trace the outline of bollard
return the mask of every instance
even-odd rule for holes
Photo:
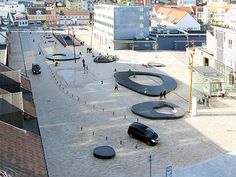
[[[84,103],[86,104],[86,100]]]
[[[120,140],[120,144],[122,144],[122,140]]]
[[[103,111],[104,113],[104,108],[102,109]]]
[[[113,112],[113,118],[114,116],[114,110]]]
[[[137,117],[137,122],[139,122],[139,119]]]
[[[78,96],[78,100],[79,102],[79,98]]]
[[[108,137],[106,135],[106,141]]]
[[[93,137],[95,134],[93,130],[93,132]]]
[[[83,127],[81,127],[81,132],[83,129]]]
[[[73,95],[72,93],[72,97],[73,99]]]
[[[138,146],[137,143],[135,147],[137,150]]]
[[[95,105],[93,105],[93,108],[95,108]]]

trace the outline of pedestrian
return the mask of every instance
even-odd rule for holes
[[[39,55],[41,55],[41,51],[39,51]]]
[[[144,93],[146,96],[147,92],[147,88],[145,88]]]
[[[103,84],[103,80],[101,80],[101,84]]]
[[[164,89],[163,96],[165,100],[166,98],[166,91]]]
[[[207,95],[206,98],[206,106],[209,107],[209,102],[210,96]]]
[[[83,63],[83,67],[85,71],[85,63]]]
[[[160,99],[162,99],[163,94],[164,93],[160,92]]]
[[[118,90],[118,83],[116,82],[114,90]]]
[[[85,62],[85,60],[83,58],[82,61],[83,65]]]
[[[202,102],[204,106],[205,104],[205,98],[202,98]]]

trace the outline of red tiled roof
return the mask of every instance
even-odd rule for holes
[[[190,14],[194,14],[194,12],[192,6],[177,6],[175,7],[174,8],[174,9],[182,11],[184,11]]]
[[[46,164],[44,157],[40,136],[23,130],[10,125],[0,121],[0,168],[10,174],[14,172],[19,175],[16,176],[25,177],[48,177],[47,171]]]

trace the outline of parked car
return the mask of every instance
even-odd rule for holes
[[[32,73],[35,74],[40,74],[41,72],[41,68],[39,64],[34,64],[33,62],[32,67]]]
[[[133,122],[129,127],[128,129],[128,133],[131,138],[135,138],[140,140],[148,144],[149,145],[154,145],[158,143],[159,143],[159,138],[160,138],[158,134],[153,131],[152,129],[145,125],[141,123],[137,122]]]

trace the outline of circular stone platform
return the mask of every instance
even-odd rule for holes
[[[115,152],[113,148],[109,146],[98,146],[100,147],[96,147],[93,152],[93,155],[98,158],[103,159],[110,159],[114,157],[115,157]]]
[[[175,104],[164,101],[152,101],[148,102],[145,102],[137,104],[132,106],[131,111],[136,114],[143,117],[150,119],[175,119],[183,117],[185,115],[185,111],[183,109],[176,105]],[[155,110],[155,109],[162,108],[164,107],[168,107],[174,110],[169,113],[161,113]]]
[[[93,61],[97,63],[108,63],[113,62],[118,60],[119,59],[115,56],[109,55],[100,55],[96,57],[95,57]]]
[[[166,91],[166,93],[168,93],[173,90],[177,87],[177,85],[176,81],[172,78],[166,75],[154,73],[133,71],[126,71],[124,72],[118,72],[114,74],[114,76],[119,84],[128,88],[134,91],[144,95],[151,96],[160,96],[160,93],[164,91]],[[163,83],[160,85],[153,86],[145,85],[140,84],[133,81],[128,77],[135,75],[141,75],[152,76],[157,77],[161,79]],[[146,89],[146,94],[145,92]]]
[[[74,54],[50,54],[45,57],[49,60],[57,61],[61,61],[74,60],[75,58],[74,59]],[[75,55],[76,59],[78,59],[81,57],[79,56],[81,55],[77,54]]]

